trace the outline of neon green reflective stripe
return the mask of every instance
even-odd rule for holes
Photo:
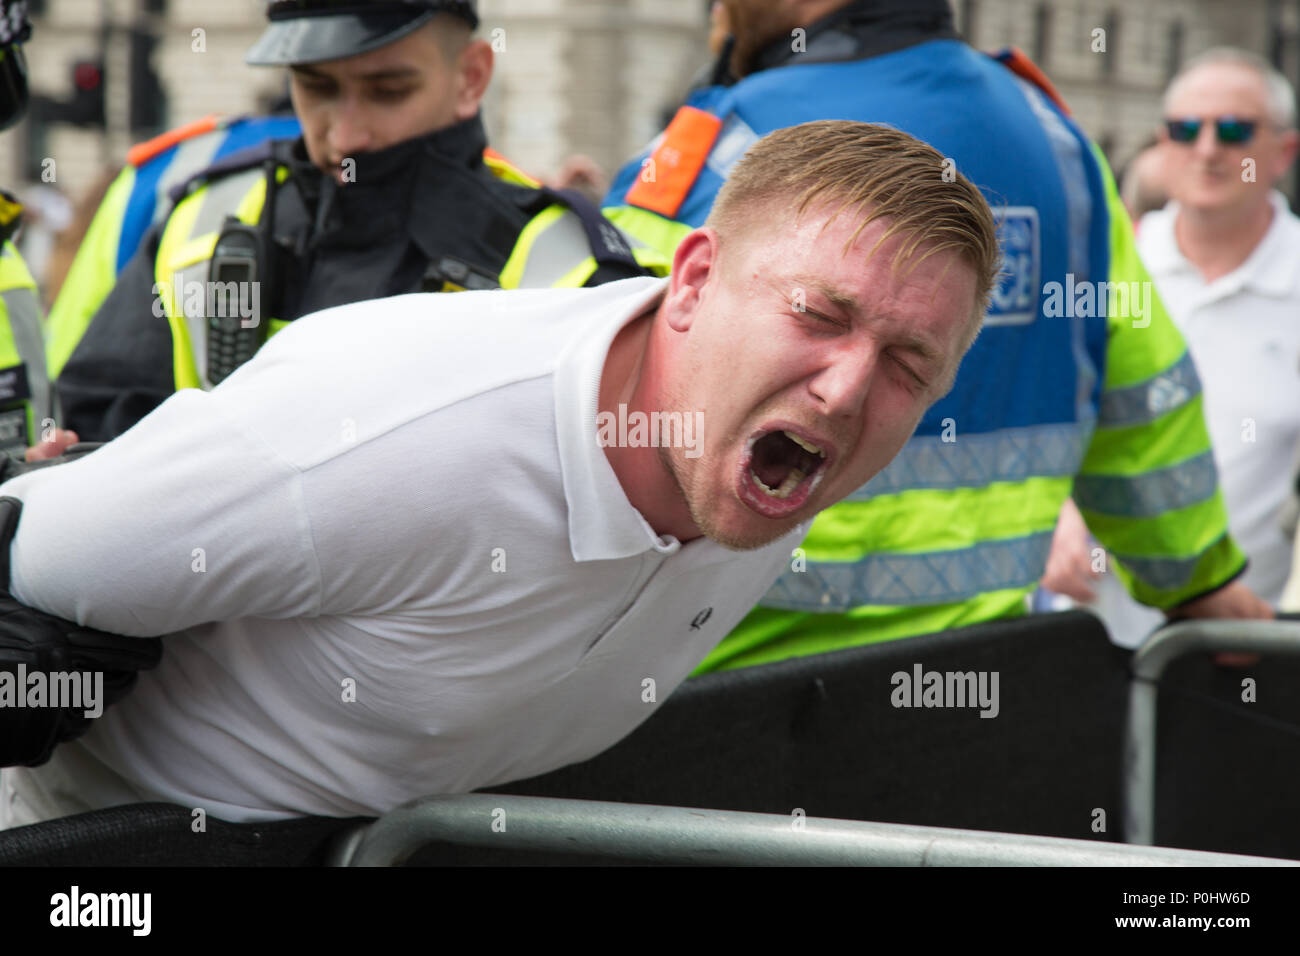
[[[1210,449],[1210,444],[1204,434],[1203,397],[1198,394],[1196,398],[1150,424],[1115,428],[1097,428],[1085,458],[1083,473],[1109,475],[1132,475],[1176,464]]]
[[[155,291],[172,333],[174,382],[177,389],[201,386],[194,360],[189,331],[183,318],[182,289],[174,288],[174,276],[182,267],[180,254],[186,245],[203,204],[206,187],[186,197],[173,210],[162,233],[155,263]]]
[[[581,262],[558,280],[549,285],[553,288],[577,288],[583,286],[599,267],[594,257],[589,256]]]
[[[47,376],[41,321],[41,311],[35,281],[13,243],[5,241],[0,257],[0,333],[0,367],[10,367],[20,364],[24,365],[30,397],[22,402],[24,408],[28,441],[34,443],[39,419],[51,414],[51,390]],[[8,449],[15,453],[22,451],[20,445]]]
[[[538,188],[540,185],[539,181],[525,173],[503,157],[490,154],[483,155],[484,164],[494,176],[505,181],[532,188]]]
[[[1019,482],[996,483],[985,487],[938,490],[917,490],[860,501],[843,500],[816,516],[802,547],[810,560],[852,562],[871,554],[943,551],[966,547],[972,542],[1019,537],[1054,528],[1061,501],[1069,494],[1070,477],[1038,477]]]
[[[267,337],[268,339],[289,325],[291,321],[278,319],[269,319],[268,324]]]
[[[76,254],[46,321],[46,357],[48,374],[52,381],[59,375],[87,330],[94,315],[115,284],[117,272],[116,260],[122,221],[136,176],[135,168],[128,166],[111,184]]]
[[[498,281],[503,289],[514,289],[519,287],[530,252],[539,235],[564,214],[565,208],[559,205],[553,205],[548,207],[527,223],[518,238],[505,265],[501,271]]]
[[[182,289],[175,288],[175,279],[181,272],[211,259],[219,233],[213,230],[201,231],[204,227],[217,224],[231,192],[243,188],[235,209],[235,216],[245,223],[254,224],[259,220],[266,196],[266,176],[255,170],[219,182],[215,187],[204,186],[182,200],[173,211],[163,232],[155,265],[155,277],[163,310],[172,331],[175,388],[204,387],[204,379],[200,374],[190,327],[186,320]],[[287,178],[288,170],[282,166],[276,173],[278,183]],[[254,180],[245,188],[241,186],[250,176]],[[193,332],[199,334],[200,321]]]
[[[1105,389],[1119,388],[1149,379],[1154,371],[1169,368],[1177,363],[1187,349],[1182,336],[1171,320],[1138,253],[1131,222],[1119,198],[1113,177],[1103,155],[1094,143],[1093,147],[1104,179],[1110,223],[1111,256],[1109,280],[1113,283],[1147,283],[1139,288],[1149,289],[1149,315],[1139,320],[1132,315],[1109,316],[1108,325],[1111,333],[1107,341]],[[1134,327],[1135,320],[1140,324],[1149,321],[1146,327]]]
[[[907,607],[877,606],[858,607],[841,614],[823,614],[758,607],[752,610],[742,621],[696,668],[695,674],[749,666],[941,631],[1024,614],[1029,587],[984,593],[971,600],[947,604]]]
[[[649,211],[630,206],[614,206],[602,210],[606,216],[633,239],[658,252],[661,257],[658,261],[665,269],[664,275],[669,270],[677,244],[694,229],[688,225],[670,220]]]
[[[670,275],[672,264],[672,257],[668,256],[649,246],[642,244],[633,238],[631,245],[633,256],[639,265],[648,270],[655,276],[664,277]]]
[[[6,241],[0,251],[0,288],[5,290],[21,288],[35,290],[37,285],[21,256],[12,242]]]

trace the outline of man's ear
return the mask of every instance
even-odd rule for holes
[[[491,46],[486,40],[472,40],[461,52],[456,65],[457,99],[455,116],[462,121],[471,118],[478,113],[481,102],[485,94],[493,72],[494,56]]]
[[[717,281],[719,262],[719,239],[716,231],[709,227],[701,227],[688,234],[678,245],[674,254],[669,288],[665,301],[667,322],[674,331],[687,331],[693,323],[698,310],[703,292],[710,281]]]
[[[1296,160],[1297,154],[1300,150],[1300,133],[1293,129],[1285,131],[1281,134],[1281,156],[1277,178],[1281,179]]]

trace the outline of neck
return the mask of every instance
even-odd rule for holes
[[[628,421],[628,432],[636,421],[660,409],[661,393],[659,388],[662,345],[657,334],[657,309],[628,323],[618,334],[610,347],[602,373],[598,402],[599,418],[611,422]],[[603,450],[629,502],[643,517],[658,536],[671,535],[684,543],[702,534],[691,518],[685,501],[660,456],[660,449],[643,443],[636,445],[611,441]]]
[[[1244,263],[1266,234],[1271,224],[1274,212],[1271,202],[1264,202],[1242,209],[1200,210],[1181,207],[1175,222],[1175,237],[1181,252],[1199,271],[1207,283],[1230,273]]]

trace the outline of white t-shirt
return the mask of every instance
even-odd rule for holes
[[[630,504],[595,437],[598,387],[609,344],[623,324],[653,307],[665,288],[662,280],[631,279],[592,289],[413,295],[338,307],[296,322],[212,393],[183,390],[117,440],[78,462],[22,476],[0,489],[25,501],[13,552],[15,595],[37,608],[116,633],[166,636],[162,662],[79,741],[63,745],[43,768],[6,771],[0,823],[14,824],[136,800],[163,800],[236,821],[380,814],[420,795],[462,792],[533,775],[596,755],[642,723],[761,596],[786,563],[802,529],[762,549],[738,554],[702,537],[687,544],[658,536]]]
[[[1274,215],[1268,232],[1240,267],[1208,284],[1179,249],[1173,229],[1179,206],[1175,202],[1142,218],[1137,247],[1168,312],[1186,340],[1202,385],[1204,410],[1232,534],[1250,561],[1242,581],[1270,604],[1279,602],[1291,566],[1291,545],[1279,526],[1279,514],[1290,490],[1296,450],[1300,443],[1300,219],[1291,213],[1281,193],[1271,193]],[[1108,587],[1101,611],[1110,623],[1119,620],[1116,605],[1131,602],[1118,586]],[[1164,618],[1149,610],[1122,627],[1140,637]]]

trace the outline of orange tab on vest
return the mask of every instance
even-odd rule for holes
[[[1034,62],[1020,48],[1012,46],[994,57],[1022,78],[1041,89],[1061,110],[1068,117],[1072,113],[1063,98],[1048,78]]]
[[[709,113],[690,106],[682,106],[665,131],[662,141],[643,165],[636,182],[626,196],[628,203],[670,218],[675,216],[695,182],[708,157],[722,125],[721,119]]]
[[[540,181],[524,171],[491,147],[486,147],[482,153],[484,164],[500,178],[521,182],[536,187],[540,185]]]
[[[219,114],[211,114],[203,118],[165,132],[147,141],[137,144],[129,149],[126,155],[127,164],[137,167],[180,142],[217,128],[219,118]]]

